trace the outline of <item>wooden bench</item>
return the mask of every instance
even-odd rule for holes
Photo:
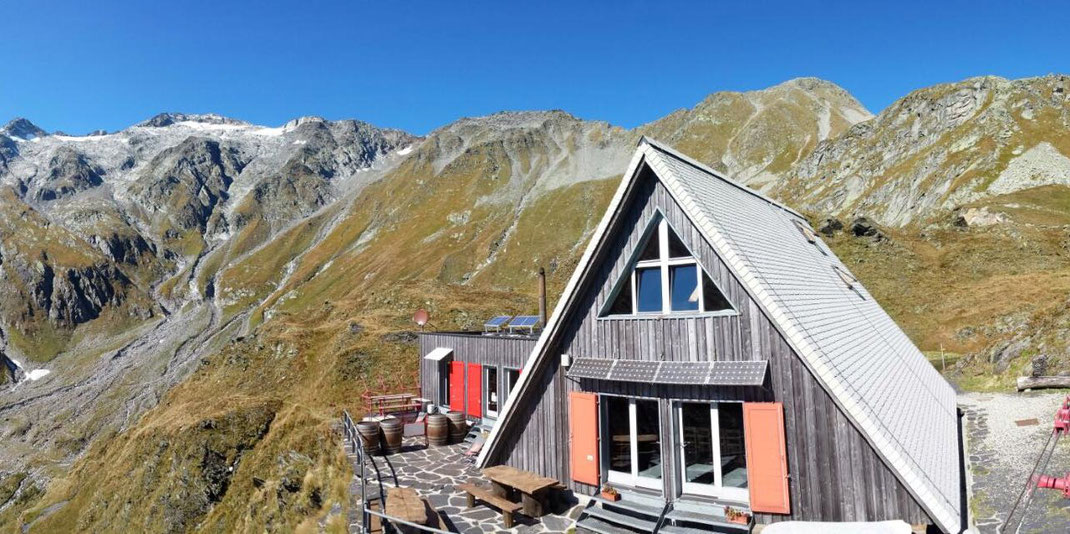
[[[488,504],[501,510],[503,517],[503,522],[506,529],[514,527],[514,514],[522,508],[522,504],[514,502],[494,494],[493,490],[468,483],[456,486],[460,490],[466,492],[467,496],[467,505],[470,509],[475,506],[475,500],[478,499]]]

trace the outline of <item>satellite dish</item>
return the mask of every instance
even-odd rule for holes
[[[429,314],[426,310],[421,308],[416,311],[413,316],[413,320],[416,324],[422,328],[429,320]]]

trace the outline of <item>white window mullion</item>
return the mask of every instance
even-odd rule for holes
[[[659,225],[659,260],[661,265],[662,297],[662,311],[667,314],[671,312],[669,274],[668,262],[669,254],[668,225],[666,220],[662,219]]]
[[[638,452],[637,419],[637,411],[636,400],[633,399],[629,401],[629,418],[630,430],[629,434],[631,461],[631,473],[633,480],[638,477]]]
[[[714,486],[719,489],[723,487],[721,450],[720,452],[719,419],[718,404],[711,404],[711,427],[714,475]]]
[[[704,285],[704,272],[701,266],[695,263],[696,271],[699,312],[702,313],[706,312],[705,308]]]

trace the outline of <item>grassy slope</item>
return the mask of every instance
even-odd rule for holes
[[[469,269],[443,270],[449,256],[486,254],[486,240],[447,235],[435,262],[399,265],[389,251],[429,245],[419,225],[399,225],[354,248],[374,219],[390,209],[384,199],[399,199],[390,188],[370,191],[354,205],[349,224],[341,224],[323,245],[301,259],[293,285],[278,294],[297,289],[302,297],[276,300],[274,318],[250,337],[206,361],[193,378],[175,389],[131,431],[101,443],[21,519],[38,531],[69,528],[114,530],[175,527],[179,530],[303,530],[321,522],[341,530],[348,467],[330,427],[343,407],[357,414],[365,410],[358,396],[366,390],[397,391],[411,388],[416,379],[416,348],[394,334],[409,327],[408,315],[417,307],[429,308],[435,328],[466,328],[492,313],[530,311],[535,306],[530,274],[537,265],[527,252],[532,246],[546,251],[538,263],[559,265],[550,278],[553,295],[562,287],[615,186],[614,179],[557,190],[528,206],[493,262],[465,284],[441,282],[441,275],[460,276]],[[1070,270],[1058,244],[1061,226],[894,231],[889,242],[877,244],[842,234],[828,241],[923,350],[974,351],[1002,334],[989,326],[1008,314],[1038,315],[1059,313],[1051,293],[1070,293]],[[223,496],[178,506],[175,495],[201,496],[212,487],[205,451],[217,452],[236,467]],[[1015,195],[1018,217],[1037,217],[1056,208],[1043,200],[1062,199],[1061,191]],[[106,494],[138,508],[162,507],[171,512],[128,513],[100,495]],[[267,418],[271,421],[265,432],[247,430]],[[45,514],[50,505],[67,502],[57,513]],[[561,215],[559,224],[546,225],[550,214]],[[77,491],[85,487],[108,488],[107,492]],[[985,369],[966,368],[965,375]],[[263,263],[255,254],[248,262]]]
[[[412,328],[408,316],[418,307],[428,308],[437,329],[471,328],[495,312],[531,312],[535,307],[533,274],[539,266],[548,266],[551,296],[560,292],[618,181],[588,182],[528,200],[524,194],[531,184],[510,182],[508,176],[550,164],[533,155],[519,170],[501,147],[492,143],[473,148],[437,174],[428,158],[415,153],[394,175],[367,188],[351,206],[345,220],[298,258],[298,254],[324,226],[317,218],[294,228],[224,272],[219,292],[236,297],[228,313],[260,301],[254,334],[207,360],[191,379],[173,390],[130,431],[102,442],[39,502],[0,513],[0,525],[34,522],[31,532],[70,528],[126,530],[178,525],[177,530],[308,530],[321,523],[341,530],[348,468],[331,427],[343,407],[356,414],[365,411],[358,396],[367,389],[383,392],[410,389],[415,382],[418,358],[414,345],[398,332]],[[986,229],[956,229],[944,224],[925,230],[913,228],[890,232],[891,241],[878,244],[840,234],[828,242],[924,351],[973,352],[1010,333],[999,327],[1008,314],[1056,324],[1061,318],[1060,297],[1070,293],[1066,226],[1070,205],[1070,189],[1027,191],[985,203],[1012,216],[1014,224]],[[236,463],[225,493],[191,508],[170,501],[172,495],[204,496],[214,486],[206,450]],[[1006,378],[984,379],[991,367],[967,358],[956,373],[964,384],[981,388],[1006,386]],[[172,513],[128,513],[118,502],[141,511],[169,505]],[[293,273],[281,286],[283,269],[292,262]]]
[[[1040,324],[1056,324],[1070,317],[1065,309],[1070,283],[1070,187],[1045,187],[993,198],[976,204],[1009,214],[1011,223],[985,228],[955,228],[945,223],[922,230],[915,227],[890,232],[891,243],[873,244],[868,240],[841,236],[830,239],[829,244],[865,284],[885,308],[922,350],[937,355],[942,350],[956,354],[976,354],[998,341],[1010,339]],[[1002,373],[981,357],[964,358],[949,377],[968,389],[1008,389],[1036,351],[1031,349]],[[1055,365],[1070,364],[1070,350],[1063,351],[1058,344],[1051,345]]]
[[[12,509],[0,515],[0,524],[32,524],[31,533],[64,530],[206,530],[210,531],[315,530],[321,522],[334,531],[343,530],[349,469],[332,429],[342,408],[363,414],[360,396],[365,390],[396,391],[411,389],[416,380],[415,352],[410,338],[396,333],[411,328],[409,317],[418,306],[431,310],[433,328],[471,328],[492,312],[531,312],[536,308],[534,273],[541,263],[551,267],[550,291],[558,293],[613,192],[618,180],[591,182],[553,191],[522,207],[478,203],[476,198],[518,186],[503,178],[511,172],[501,146],[486,145],[433,178],[431,167],[413,161],[394,178],[369,187],[353,204],[346,219],[298,260],[288,283],[276,291],[281,269],[321,226],[315,221],[294,228],[278,240],[225,271],[220,294],[271,297],[260,312],[270,310],[273,320],[262,324],[253,335],[210,358],[194,376],[173,390],[130,431],[101,441],[33,506]],[[226,490],[217,500],[200,498],[212,490],[215,452],[235,468]],[[468,212],[466,224],[451,224],[448,214]],[[267,432],[259,433],[259,422],[267,412],[272,416]],[[413,207],[432,202],[441,209],[419,211]],[[538,247],[542,255],[532,259],[529,247]]]
[[[6,308],[7,316],[16,318],[5,330],[11,345],[29,358],[41,362],[50,360],[63,351],[76,346],[85,338],[122,332],[146,321],[131,309],[152,310],[152,300],[137,281],[149,275],[141,266],[127,268],[134,283],[124,287],[118,282],[113,282],[116,291],[123,294],[124,305],[118,308],[105,307],[98,318],[76,326],[66,325],[50,319],[44,311],[32,303],[35,289],[27,284],[26,273],[39,277],[47,264],[60,277],[65,271],[108,267],[111,260],[74,233],[52,223],[18,198],[12,188],[0,188],[0,248],[8,257],[0,259],[0,277],[4,290],[0,297],[0,305]]]

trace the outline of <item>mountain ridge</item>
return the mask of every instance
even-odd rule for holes
[[[22,504],[0,503],[0,523],[33,525],[30,530],[159,529],[173,516],[184,525],[261,526],[252,507],[264,502],[275,524],[330,523],[344,517],[346,460],[336,457],[330,425],[339,406],[359,411],[362,389],[406,389],[414,372],[407,317],[419,306],[430,310],[438,329],[473,329],[488,314],[528,312],[535,304],[533,276],[545,266],[555,296],[599,221],[640,135],[649,135],[812,216],[841,218],[846,231],[829,224],[827,241],[919,345],[963,352],[965,380],[998,380],[1029,362],[1029,350],[1007,350],[1003,343],[1042,348],[1053,363],[1061,361],[1059,311],[1027,285],[1067,288],[1065,229],[1070,223],[1070,189],[1042,171],[1052,158],[1070,153],[1061,121],[1069,106],[1055,97],[1059,77],[1006,85],[996,79],[918,90],[875,116],[835,84],[803,77],[760,91],[712,94],[694,106],[631,130],[559,111],[506,112],[454,121],[421,137],[360,122],[303,117],[269,128],[210,114],[161,114],[106,136],[48,136],[0,143],[0,285],[10,302],[0,308],[0,349],[53,373],[40,380],[0,386],[1,462],[47,491]],[[174,445],[186,473],[220,472],[189,452],[219,446],[229,489],[208,500],[166,504],[162,515],[130,516],[81,488],[104,488],[136,508],[153,506],[155,496],[128,486],[134,475],[199,495],[219,485],[196,477],[152,478],[172,461],[137,439],[149,435]],[[960,166],[997,185],[990,192],[953,202],[917,202],[919,187]],[[1008,115],[1015,117],[1006,154],[1023,145],[1014,180],[999,182],[1004,167],[985,167],[984,141],[1001,135]],[[66,299],[35,299],[34,287],[49,286]],[[1022,300],[990,298],[1007,287],[1022,288]],[[296,493],[278,490],[281,479],[302,480]],[[314,507],[296,497],[315,492],[328,496]],[[1002,91],[1001,108],[975,103]],[[884,199],[899,198],[899,211],[881,210]],[[872,216],[879,226],[851,220],[858,215]],[[99,318],[77,322],[84,308]],[[203,402],[218,397],[225,408]]]

